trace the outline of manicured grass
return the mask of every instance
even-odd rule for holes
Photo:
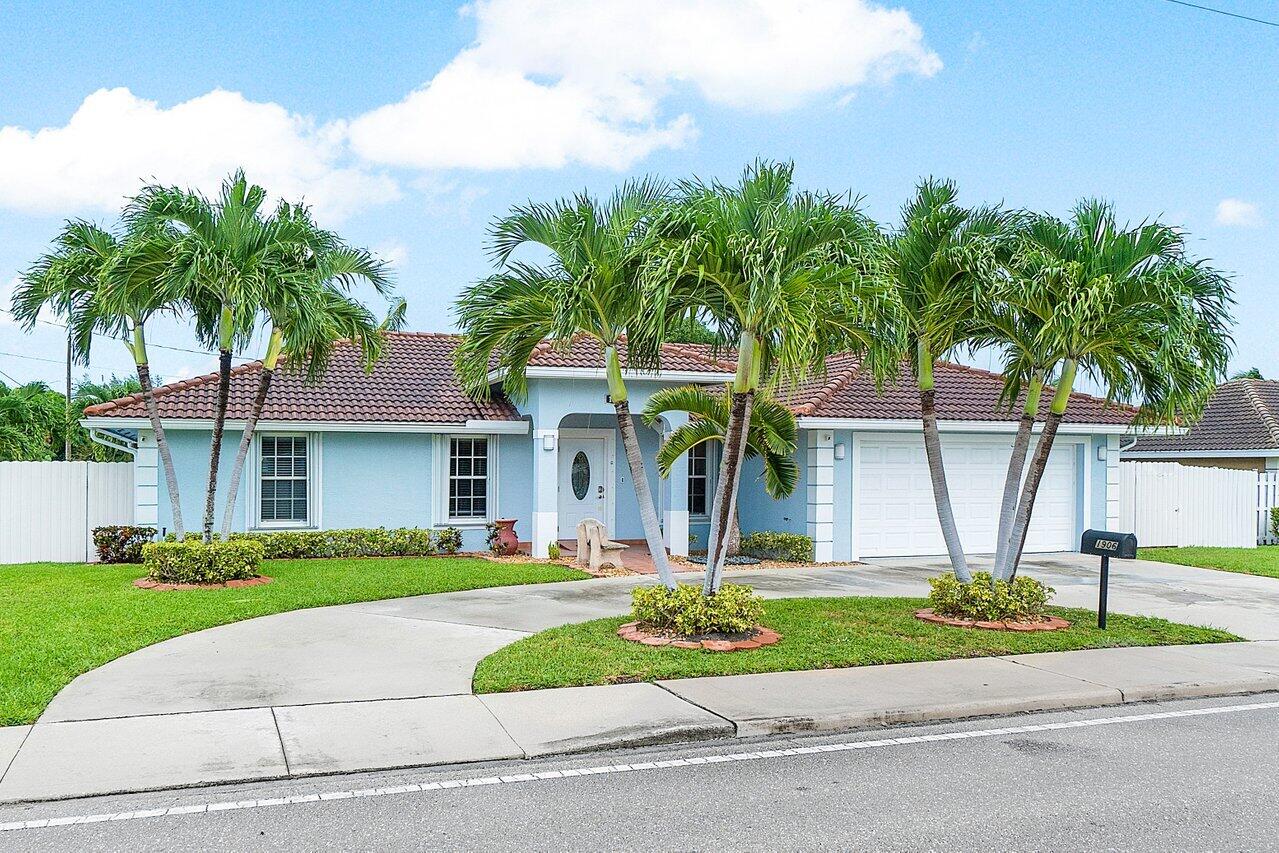
[[[159,592],[134,588],[131,582],[145,573],[138,565],[29,564],[0,566],[0,726],[32,722],[60,689],[78,675],[129,652],[181,634],[249,618],[304,608],[486,587],[582,579],[587,574],[557,566],[533,563],[499,563],[473,558],[386,558],[267,561],[262,571],[275,581],[263,586],[234,589]]]
[[[1111,614],[1106,632],[1095,628],[1095,614],[1085,610],[1054,608],[1050,611],[1072,621],[1071,628],[1055,632],[1021,633],[952,628],[915,620],[913,613],[928,603],[922,599],[864,597],[779,599],[765,602],[765,624],[784,635],[779,645],[742,652],[725,653],[646,646],[619,639],[614,632],[628,617],[611,618],[554,628],[504,647],[481,661],[474,676],[474,689],[478,693],[690,677],[814,669],[1090,648],[1224,642],[1240,639],[1223,631],[1177,624],[1160,619]]]
[[[1182,565],[1279,578],[1279,546],[1261,546],[1254,549],[1207,547],[1151,548],[1139,550],[1138,558]]]

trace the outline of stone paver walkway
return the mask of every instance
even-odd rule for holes
[[[53,798],[249,779],[518,757],[673,740],[854,726],[1197,695],[1217,695],[1279,689],[1279,643],[1085,652],[541,691],[476,697],[469,693],[474,664],[497,648],[545,628],[627,612],[631,588],[652,578],[622,578],[490,589],[296,611],[228,625],[169,640],[126,656],[78,678],[58,695],[35,726],[0,729],[0,800]],[[1112,577],[1112,609],[1228,628],[1251,639],[1279,640],[1279,581],[1140,561],[1116,564]],[[733,580],[753,584],[763,596],[923,595],[936,568],[913,561],[883,561],[871,566],[733,572]],[[1092,559],[1065,555],[1032,559],[1029,571],[1057,588],[1059,604],[1087,607],[1095,602],[1095,567]]]

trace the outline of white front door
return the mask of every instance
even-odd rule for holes
[[[593,518],[609,526],[609,535],[613,536],[609,510],[612,483],[609,447],[612,437],[572,435],[565,437],[562,430],[559,447],[558,503],[559,539],[575,539],[577,523],[587,518]]]
[[[945,553],[921,437],[866,436],[859,442],[855,491],[854,523],[858,553],[861,557],[935,555]],[[942,442],[952,504],[964,549],[970,553],[992,553],[994,548],[1005,473],[1011,451],[1012,435],[995,437],[947,435]],[[1025,548],[1026,552],[1067,551],[1076,548],[1076,444],[1061,441],[1053,448],[1038,494]]]

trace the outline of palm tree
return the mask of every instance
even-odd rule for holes
[[[1009,216],[996,208],[966,209],[958,204],[955,183],[928,178],[919,183],[915,196],[902,209],[900,228],[888,238],[886,265],[904,309],[906,357],[915,375],[920,397],[924,444],[940,527],[953,571],[963,583],[971,579],[951,504],[936,413],[935,362],[971,340],[977,329],[977,321],[990,288],[999,273],[999,258],[1008,230]]]
[[[356,343],[361,349],[366,371],[370,371],[382,353],[383,329],[366,307],[352,299],[335,282],[363,279],[384,288],[388,281],[384,264],[364,250],[341,247],[334,252],[315,254],[313,274],[280,281],[269,289],[263,308],[271,328],[259,375],[259,382],[231,471],[222,525],[222,538],[230,535],[244,464],[275,373],[282,357],[287,353],[286,366],[292,370],[305,373],[308,381],[317,381],[330,362],[336,343],[345,339]],[[402,308],[393,317],[403,318]]]
[[[53,250],[38,258],[21,277],[13,296],[12,313],[21,326],[30,331],[43,308],[49,306],[68,322],[73,358],[81,364],[87,363],[95,332],[123,339],[132,356],[166,481],[175,531],[180,538],[184,532],[178,484],[169,446],[155,399],[145,335],[145,324],[157,314],[178,312],[179,298],[164,276],[168,264],[162,241],[155,229],[128,227],[121,238],[87,221],[69,220],[55,240]]]
[[[491,255],[502,270],[467,289],[457,304],[459,326],[465,337],[456,354],[457,373],[468,392],[481,399],[490,393],[488,376],[494,362],[502,375],[507,393],[518,398],[527,394],[526,366],[535,347],[549,339],[562,348],[585,336],[601,345],[608,387],[639,507],[645,539],[663,585],[675,587],[632,416],[618,347],[626,345],[627,370],[656,367],[660,356],[660,339],[627,334],[639,325],[642,300],[640,273],[653,208],[667,192],[660,182],[643,180],[627,183],[603,204],[585,193],[550,204],[531,204],[516,209],[493,227]],[[510,260],[513,252],[529,243],[549,251],[552,260],[542,265]]]
[[[723,444],[731,414],[731,389],[725,386],[722,393],[714,393],[701,385],[662,389],[652,395],[641,416],[650,427],[665,413],[675,411],[688,413],[690,421],[672,431],[663,443],[657,455],[659,475],[666,479],[677,460],[695,447],[712,442]],[[799,467],[794,457],[798,439],[798,431],[794,415],[789,409],[766,394],[760,393],[753,402],[745,452],[745,459],[763,458],[763,486],[770,497],[780,500],[792,494],[799,481]],[[738,520],[734,515],[727,538],[726,553],[731,556],[738,552],[740,532]]]
[[[86,376],[74,386],[73,399],[75,407],[81,411],[89,406],[102,404],[141,392],[141,385],[135,377],[119,377],[113,374],[110,378],[95,382]]]
[[[1069,223],[1049,216],[1036,216],[1027,228],[1001,299],[1032,316],[1041,327],[1035,340],[1045,362],[1054,365],[1057,375],[1052,401],[1022,489],[1003,565],[996,567],[996,577],[1012,577],[1016,573],[1039,486],[1079,370],[1106,387],[1109,400],[1138,404],[1143,420],[1164,423],[1200,412],[1225,369],[1232,347],[1229,306],[1234,302],[1229,279],[1203,262],[1189,259],[1182,231],[1156,222],[1131,227],[1118,225],[1112,205],[1094,200],[1079,202]]]
[[[58,451],[62,449],[62,439],[66,422],[64,397],[41,382],[33,382],[11,388],[0,381],[0,461],[46,461],[54,459]]]
[[[786,385],[822,369],[826,355],[839,350],[860,351],[879,378],[889,374],[896,350],[896,313],[892,294],[875,271],[881,241],[873,223],[843,197],[794,190],[793,165],[758,162],[747,168],[736,186],[698,180],[684,181],[657,229],[661,238],[645,271],[652,305],[643,312],[642,334],[660,341],[670,317],[697,316],[712,320],[721,346],[737,345],[737,364],[711,521],[705,595],[715,594],[722,580],[725,534],[734,515],[754,396],[767,383]]]

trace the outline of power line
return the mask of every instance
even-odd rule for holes
[[[1165,0],[1167,2],[1186,7],[1196,9],[1237,19],[1273,27],[1279,27],[1279,22],[1252,17],[1245,15],[1194,3],[1187,0]]]
[[[148,342],[147,347],[207,356],[218,355],[217,351],[211,350],[199,350]],[[68,327],[64,324],[39,318],[35,322],[64,330]],[[92,332],[95,337],[119,342],[123,340],[101,332]],[[12,312],[0,307],[0,312],[14,316]],[[235,358],[247,361],[254,360],[243,356],[239,356]]]

